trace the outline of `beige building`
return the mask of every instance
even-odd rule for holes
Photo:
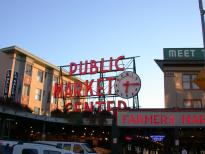
[[[53,92],[54,85],[60,81],[64,81],[62,83],[73,82],[79,79],[72,77],[65,77],[59,78],[60,70],[57,66],[53,65],[38,57],[28,52],[27,51],[16,46],[9,47],[0,49],[0,97],[8,97],[13,98],[14,101],[26,105],[32,109],[34,114],[49,115],[51,111],[57,108],[57,104],[59,109],[63,109],[63,103],[62,99],[55,100]],[[71,99],[67,101],[72,101]]]
[[[204,108],[205,106],[205,91],[199,88],[199,87],[194,81],[197,77],[200,71],[205,71],[205,68],[204,53],[202,48],[164,48],[164,59],[162,60],[155,60],[155,61],[164,73],[164,81],[165,103],[165,108],[172,108],[176,107],[181,108]]]

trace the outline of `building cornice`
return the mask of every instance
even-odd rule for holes
[[[13,52],[24,55],[35,60],[35,61],[44,65],[49,68],[51,68],[60,72],[60,68],[46,61],[41,58],[34,55],[24,49],[21,48],[17,46],[9,46],[11,47],[7,47],[0,49],[0,52],[9,53],[7,54],[11,53],[15,53]],[[77,80],[81,81],[82,80],[76,77],[69,76],[69,78],[70,78],[75,81],[76,80]],[[64,70],[62,71],[64,75],[68,76],[68,72],[67,72]]]

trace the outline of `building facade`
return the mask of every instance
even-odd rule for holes
[[[57,66],[53,65],[38,57],[32,54],[27,51],[16,46],[9,47],[0,49],[0,67],[1,65],[0,74],[0,97],[6,97],[11,98],[17,103],[21,103],[31,108],[34,114],[45,115],[49,115],[51,111],[57,108],[63,109],[64,105],[64,101],[62,99],[58,99],[54,98],[54,87],[55,83],[63,82],[65,86],[68,82],[72,83],[78,80],[78,79],[74,77],[63,76],[62,75],[60,79],[60,70]],[[68,102],[72,102],[72,99],[68,100]]]
[[[204,108],[205,106],[205,94],[204,90],[199,87],[205,83],[201,82],[197,85],[197,81],[201,80],[199,78],[199,74],[203,73],[205,70],[204,63],[205,65],[204,56],[204,52],[202,48],[164,48],[163,53],[164,51],[164,59],[162,60],[155,60],[155,61],[164,73],[164,84],[165,108]]]

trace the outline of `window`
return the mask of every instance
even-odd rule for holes
[[[36,107],[34,107],[34,114],[35,114],[39,115],[40,113],[40,108]]]
[[[81,146],[76,144],[75,146],[74,144],[73,151],[75,153],[84,153],[84,151]]]
[[[29,96],[30,90],[30,85],[28,85],[24,84],[24,85],[23,89],[24,87],[23,91],[23,95],[28,96]]]
[[[86,144],[83,144],[84,149],[89,153],[95,153],[95,150],[93,149],[92,148],[89,144],[85,143]]]
[[[35,100],[41,101],[42,91],[41,89],[36,89]]]
[[[65,91],[68,85],[69,84],[65,81],[63,81],[63,91]]]
[[[50,150],[45,150],[44,149],[43,154],[61,154],[61,152]]]
[[[202,108],[202,102],[203,101],[199,100],[185,99],[183,103],[184,104],[184,108]]]
[[[57,104],[57,98],[53,97],[55,96],[53,94],[51,97],[51,103]]]
[[[58,78],[59,77],[55,76],[53,78],[53,85],[55,85],[55,83],[58,83]]]
[[[25,71],[26,74],[30,76],[32,75],[32,65],[30,64],[26,64]]]
[[[35,149],[23,149],[22,152],[22,154],[38,154],[38,151]]]
[[[39,82],[43,82],[43,71],[39,70],[38,69],[37,80]]]
[[[67,150],[71,150],[71,144],[64,144],[64,145],[63,149]]]
[[[192,81],[198,76],[195,74],[183,74],[182,80],[183,84],[183,88],[186,89],[199,89],[199,87]]]
[[[62,143],[57,143],[57,146],[55,147],[60,148],[62,149]]]

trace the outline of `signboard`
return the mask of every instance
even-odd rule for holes
[[[156,142],[160,142],[164,140],[165,139],[165,135],[152,135],[149,137],[153,140],[152,141]]]
[[[121,127],[125,126],[126,127],[187,127],[191,126],[189,127],[199,126],[197,127],[205,126],[205,112],[203,111],[188,111],[184,110],[176,112],[177,111],[161,111],[157,110],[149,111],[144,110],[132,111],[127,111],[119,110],[117,116],[117,125]]]
[[[111,111],[113,107],[124,108],[128,107],[124,100],[117,99],[115,102],[113,99],[105,100],[106,96],[111,96],[109,97],[118,96],[128,99],[136,96],[140,88],[141,84],[140,80],[137,74],[130,71],[126,71],[125,65],[123,64],[123,60],[128,59],[123,56],[120,56],[115,59],[111,57],[107,61],[103,58],[99,61],[91,60],[81,61],[78,63],[71,62],[68,66],[62,66],[64,71],[65,69],[69,76],[75,76],[79,75],[81,79],[81,77],[89,74],[89,78],[86,78],[86,80],[77,80],[73,82],[71,81],[64,84],[60,82],[60,84],[56,83],[54,87],[54,98],[62,98],[65,102],[65,108],[69,111],[92,111],[97,108],[98,111],[104,110]],[[121,72],[118,78],[113,72]],[[69,99],[74,99],[78,100],[75,102],[69,101]],[[89,100],[84,98],[89,98],[90,102]],[[67,70],[64,68],[67,67]],[[106,73],[106,75],[102,74]]]
[[[8,97],[9,89],[10,82],[11,70],[7,70],[6,75],[4,87],[4,97]]]
[[[15,97],[17,84],[18,74],[18,72],[14,72],[12,84],[11,95],[11,96],[14,100]]]
[[[163,50],[164,56],[164,60],[204,60],[204,52],[203,48],[164,48]]]

